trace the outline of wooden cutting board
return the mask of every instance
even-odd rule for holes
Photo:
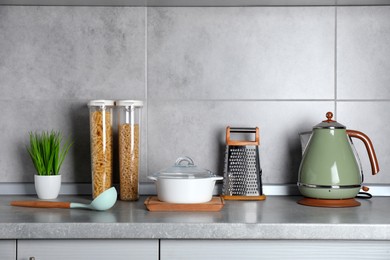
[[[222,197],[216,196],[212,198],[209,202],[196,204],[178,204],[163,202],[159,200],[158,200],[157,196],[151,196],[146,199],[144,203],[146,207],[149,211],[186,211],[191,212],[198,211],[196,212],[203,211],[203,212],[210,211],[219,211],[223,208],[224,204],[224,200]]]

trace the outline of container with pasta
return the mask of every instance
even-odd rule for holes
[[[108,100],[93,100],[88,103],[90,114],[90,132],[91,154],[92,185],[92,196],[95,198],[104,191],[112,187],[113,183],[113,115],[114,101]]]
[[[119,196],[120,200],[134,201],[139,199],[139,179],[140,157],[140,136],[141,110],[144,102],[135,100],[121,100],[116,102],[118,117],[118,128],[119,150],[119,179],[120,189]]]

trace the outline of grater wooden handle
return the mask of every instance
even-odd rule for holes
[[[226,144],[229,145],[236,146],[255,145],[260,145],[259,129],[258,127],[248,128],[250,127],[246,128],[232,127],[228,126],[226,129]],[[254,133],[255,135],[255,139],[254,141],[246,140],[231,140],[230,137],[230,133]]]

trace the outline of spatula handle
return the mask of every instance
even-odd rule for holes
[[[70,202],[64,202],[46,201],[11,201],[10,205],[13,206],[29,207],[38,208],[70,208]]]

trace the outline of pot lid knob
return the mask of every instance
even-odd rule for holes
[[[186,156],[181,157],[177,158],[176,163],[175,161],[175,166],[194,166],[194,162],[193,161],[190,157]],[[186,165],[182,164],[186,162],[187,163]]]

